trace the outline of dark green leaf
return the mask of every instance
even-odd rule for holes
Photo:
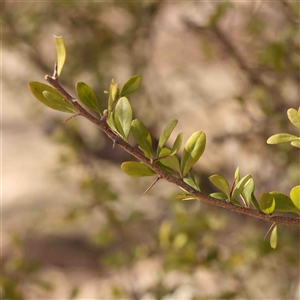
[[[77,82],[76,85],[76,89],[78,97],[82,103],[92,110],[97,111],[101,116],[101,112],[98,100],[94,92],[88,85],[83,82]]]
[[[182,157],[181,164],[182,175],[185,176],[196,162],[197,162],[203,153],[205,148],[206,141],[206,137],[204,132],[200,131],[193,133],[186,143],[184,148]]]
[[[280,211],[287,212],[292,212],[298,214],[300,214],[300,210],[296,207],[292,200],[287,196],[279,192],[276,192],[270,192],[270,194],[274,197],[275,201],[275,209]]]
[[[131,127],[132,133],[136,142],[138,143],[140,149],[144,152],[145,156],[151,159],[153,157],[152,140],[149,132],[145,125],[140,121],[140,120],[136,119],[132,121]]]
[[[276,249],[277,245],[278,238],[277,231],[277,225],[275,225],[271,233],[270,240],[270,246],[274,249]]]
[[[116,105],[114,113],[115,113],[115,115],[118,119],[123,132],[122,136],[127,140],[131,129],[132,115],[132,108],[130,103],[126,97],[121,97],[123,98],[120,98]],[[118,127],[117,125],[117,129],[119,129]]]
[[[295,206],[300,210],[300,185],[296,186],[292,189],[290,193],[290,197]]]
[[[62,70],[66,59],[66,50],[63,37],[60,37],[54,36],[55,46],[56,46],[57,58],[57,75],[60,76]]]
[[[284,133],[281,133],[273,135],[272,136],[268,138],[267,143],[270,144],[277,144],[290,142],[298,139],[298,137],[290,134]]]
[[[266,214],[270,214],[274,211],[275,207],[275,201],[273,197],[270,193],[263,193],[260,198],[259,200],[259,204],[261,211],[265,213]]]
[[[122,88],[120,95],[120,97],[129,95],[135,92],[139,87],[141,83],[141,79],[142,79],[140,75],[134,75],[126,81]]]
[[[300,128],[300,106],[297,112],[297,110],[292,108],[288,109],[287,113],[288,115],[288,117],[292,124],[298,128],[299,130]]]
[[[229,185],[226,179],[221,175],[216,174],[211,176],[210,175],[209,179],[213,184],[227,196],[227,199],[230,199],[230,190]]]
[[[175,119],[168,123],[168,124],[164,129],[161,134],[159,139],[157,151],[157,157],[160,153],[160,150],[163,148],[170,136],[172,132],[176,126],[178,122],[179,121]]]
[[[66,100],[53,88],[43,83],[37,82],[30,82],[29,84],[29,88],[33,95],[41,102],[45,105],[55,110],[68,113],[77,113],[77,110]]]
[[[122,163],[121,168],[126,174],[131,176],[136,177],[152,176],[156,175],[156,173],[146,165],[142,163],[133,161],[130,161]]]

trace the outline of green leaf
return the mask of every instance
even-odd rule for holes
[[[200,189],[197,183],[191,178],[183,178],[183,181],[187,184],[192,187],[196,190],[200,191]]]
[[[298,214],[300,214],[300,210],[296,207],[293,201],[287,196],[279,192],[274,191],[269,193],[274,197],[275,201],[275,209],[281,211],[286,212],[290,212]]]
[[[278,238],[277,231],[277,225],[275,225],[271,233],[270,240],[270,246],[274,249],[276,249],[277,245]]]
[[[143,124],[140,120],[136,119],[132,121],[131,126],[132,133],[136,142],[138,143],[140,149],[144,152],[145,156],[151,159],[153,158],[152,141],[150,134],[148,130],[144,124]]]
[[[272,136],[268,138],[267,143],[270,144],[277,144],[290,142],[298,139],[298,137],[290,134],[284,133],[281,133],[273,135]]]
[[[298,139],[291,142],[291,145],[295,147],[300,148],[300,138],[298,138]]]
[[[135,92],[139,87],[141,83],[141,79],[142,79],[140,75],[134,75],[126,81],[122,88],[120,95],[120,97],[129,95]]]
[[[169,156],[160,160],[161,163],[166,166],[174,170],[179,174],[181,174],[181,171],[179,161],[177,156],[175,155],[171,155],[173,156]],[[161,149],[160,154],[161,156],[170,155],[171,151],[169,148],[165,148],[165,147]]]
[[[275,201],[273,197],[270,193],[263,193],[260,198],[259,200],[259,204],[261,211],[265,213],[266,214],[270,214],[274,211],[275,207]]]
[[[108,113],[109,115],[112,110],[113,112],[114,105],[116,101],[119,96],[119,91],[118,84],[115,84],[114,80],[113,78],[110,84],[109,94],[108,105]]]
[[[131,129],[132,116],[133,114],[131,105],[129,101],[126,97],[121,97],[123,98],[120,98],[116,105],[114,113],[115,113],[115,117],[117,117],[123,132],[122,136],[127,140]],[[119,129],[118,127],[117,125],[117,129]]]
[[[60,93],[50,86],[47,85],[43,83],[37,82],[29,82],[29,88],[32,94],[41,102],[45,105],[55,110],[68,113],[77,113],[77,111],[75,107],[74,107],[66,100],[60,95]]]
[[[299,211],[300,209],[300,185],[296,186],[290,191],[290,197],[294,204],[297,208]]]
[[[118,117],[115,113],[115,111],[111,113],[113,122],[117,132],[119,135],[121,137],[126,140],[126,136],[124,132],[120,121]]]
[[[228,196],[227,198],[226,194],[219,192],[214,192],[216,193],[211,193],[210,196],[217,199],[222,200],[224,201],[228,199]]]
[[[235,183],[238,183],[240,180],[240,169],[238,166],[235,172],[234,179],[235,177]]]
[[[170,136],[172,132],[176,126],[178,122],[179,121],[175,119],[170,122],[169,122],[162,132],[159,139],[157,150],[157,157],[160,153],[160,150],[163,148]]]
[[[183,133],[179,133],[177,136],[177,137],[174,142],[173,147],[172,147],[170,155],[172,155],[176,154],[179,150],[182,144],[183,137]]]
[[[236,183],[234,189],[232,193],[232,199],[236,199],[237,196],[241,194],[247,184],[249,184],[250,180],[253,177],[249,174],[245,176],[242,179],[237,182]]]
[[[259,205],[254,195],[254,193],[255,187],[253,178],[251,178],[250,177],[249,182],[245,187],[242,193],[242,195],[247,204],[248,208],[249,207],[251,203],[252,203],[257,210],[261,210],[260,209]]]
[[[83,82],[77,82],[76,85],[76,89],[78,97],[82,103],[92,110],[97,111],[101,116],[101,112],[98,100],[94,92],[88,85]]]
[[[114,115],[113,112],[110,112],[107,117],[106,122],[111,129],[116,132],[118,132],[118,131],[115,125]]]
[[[297,110],[292,108],[288,109],[287,114],[289,119],[291,123],[299,129],[300,129],[300,106],[297,112]]]
[[[62,36],[60,37],[54,36],[54,40],[56,48],[57,56],[57,73],[58,77],[59,77],[63,68],[66,58],[66,50],[63,37]]]
[[[186,143],[184,148],[182,157],[181,164],[182,175],[185,176],[196,162],[197,162],[203,153],[205,148],[206,141],[206,137],[204,132],[200,131],[196,131],[198,132],[193,133]]]
[[[210,175],[209,179],[213,184],[227,196],[227,199],[231,200],[230,199],[230,190],[229,185],[226,179],[221,175],[216,174],[211,176]]]
[[[121,168],[126,174],[130,176],[136,177],[153,176],[157,174],[153,171],[153,170],[143,163],[139,162],[131,161],[126,162],[122,163]]]

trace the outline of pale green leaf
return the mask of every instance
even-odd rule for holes
[[[298,139],[291,142],[291,145],[295,147],[300,148],[300,138],[298,138]]]
[[[235,177],[235,183],[239,182],[240,180],[240,169],[238,166],[235,172],[234,179]]]
[[[270,192],[270,194],[274,197],[275,201],[275,209],[280,211],[287,212],[292,212],[298,214],[300,214],[300,209],[296,207],[293,201],[287,196],[279,192],[276,192]]]
[[[297,110],[292,108],[288,109],[287,114],[289,119],[291,123],[299,129],[300,129],[300,106],[297,112]]]
[[[173,147],[172,147],[170,155],[172,155],[176,154],[179,150],[182,144],[183,137],[183,133],[179,133],[176,138],[174,142]]]
[[[126,174],[130,176],[136,177],[153,176],[157,174],[153,171],[153,170],[143,163],[139,162],[131,161],[126,162],[122,163],[121,168]]]
[[[66,50],[63,37],[60,37],[54,36],[54,40],[56,48],[57,56],[57,73],[58,77],[59,77],[63,68],[66,58]]]
[[[94,92],[86,83],[82,82],[77,82],[76,85],[76,89],[78,97],[82,103],[92,110],[96,111],[101,114],[101,112],[98,100]]]
[[[170,122],[169,122],[162,132],[159,139],[157,150],[157,157],[160,153],[160,150],[163,148],[170,136],[172,132],[176,126],[178,122],[179,121],[175,119]]]
[[[144,152],[145,156],[151,159],[153,157],[152,140],[149,132],[145,125],[140,121],[140,120],[136,119],[132,121],[131,126],[132,133],[135,140],[139,146],[140,149]]]
[[[112,110],[113,112],[114,105],[116,101],[119,96],[119,91],[118,84],[115,84],[115,82],[113,78],[110,84],[109,94],[108,105],[108,112],[109,114]]]
[[[189,194],[179,194],[175,196],[174,199],[177,200],[194,200],[196,199],[193,195]]]
[[[129,95],[135,92],[139,87],[142,79],[140,75],[134,75],[126,81],[122,88],[120,95],[120,97]]]
[[[277,225],[275,225],[271,233],[270,240],[270,246],[274,249],[276,249],[278,240],[277,229]]]
[[[132,116],[133,114],[131,105],[129,101],[126,97],[121,97],[117,103],[114,111],[115,115],[118,119],[120,123],[120,125],[124,134],[125,141],[126,139],[127,141],[131,128]]]
[[[266,214],[270,214],[274,211],[275,207],[275,201],[273,197],[270,193],[263,193],[260,198],[259,200],[259,204],[261,211],[265,213]]]
[[[235,185],[234,189],[232,193],[232,199],[236,199],[236,197],[240,195],[244,189],[247,184],[249,184],[251,178],[252,178],[250,174],[248,174],[241,179],[235,183]]]
[[[300,210],[300,185],[296,186],[290,191],[290,197],[296,207]]]
[[[185,176],[196,162],[197,162],[203,153],[205,148],[206,141],[206,137],[204,132],[200,131],[196,131],[198,132],[193,133],[186,143],[183,152],[182,156],[181,165],[182,175]]]
[[[183,181],[190,186],[196,190],[200,191],[200,189],[197,183],[191,178],[183,178]]]
[[[229,198],[226,196],[226,194],[219,192],[214,192],[216,193],[211,193],[210,196],[219,200],[225,201]]]
[[[254,195],[254,193],[255,187],[253,178],[250,178],[249,181],[249,183],[247,184],[242,192],[242,195],[244,199],[245,200],[248,207],[249,207],[251,203],[252,203],[257,210],[261,210],[260,209],[259,205]]]
[[[50,86],[47,85],[43,83],[37,82],[29,82],[29,88],[32,94],[41,102],[45,105],[55,110],[68,113],[77,113],[77,111],[75,107],[74,107],[66,100],[60,94],[60,93]]]
[[[227,199],[230,199],[230,190],[229,185],[226,179],[221,175],[216,174],[211,176],[210,175],[209,179],[213,184],[227,196]]]
[[[281,133],[273,135],[272,136],[268,138],[267,143],[270,144],[277,144],[290,142],[298,139],[298,137],[290,134],[284,133]]]
[[[177,156],[175,155],[171,155],[173,156],[167,156],[167,157],[160,160],[161,163],[166,166],[174,170],[179,174],[181,173],[181,171],[179,161]],[[162,156],[170,155],[171,151],[169,148],[164,147],[164,148],[161,149],[160,154]]]

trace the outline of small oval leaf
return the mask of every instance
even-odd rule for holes
[[[213,184],[227,196],[227,199],[230,199],[230,190],[229,185],[227,181],[222,175],[216,174],[211,176],[210,175],[209,179]]]
[[[289,119],[291,123],[299,129],[300,129],[300,106],[297,112],[297,110],[292,108],[288,109],[287,114]]]
[[[124,134],[125,141],[126,139],[127,141],[131,128],[132,116],[133,114],[131,105],[129,101],[126,97],[121,97],[116,105],[114,113],[117,116],[120,123],[120,125]]]
[[[159,155],[161,149],[164,147],[172,132],[176,126],[178,122],[179,121],[175,119],[170,122],[169,122],[162,132],[159,139],[157,151],[157,155]]]
[[[144,153],[147,158],[153,158],[152,140],[149,132],[147,128],[140,120],[136,119],[132,121],[131,126],[132,133],[136,142],[137,142],[140,148]]]
[[[126,81],[122,88],[120,95],[120,97],[129,95],[135,92],[139,87],[142,79],[140,75],[134,75]]]
[[[77,113],[77,111],[75,107],[74,107],[66,100],[60,94],[60,93],[50,86],[47,85],[43,83],[37,82],[29,82],[29,88],[32,94],[41,102],[45,105],[55,110],[68,113]]]
[[[63,37],[54,36],[54,40],[56,48],[57,56],[57,73],[58,77],[59,77],[63,68],[66,58],[66,50]]]
[[[214,192],[216,193],[211,193],[210,196],[219,200],[220,200],[224,201],[228,199],[228,196],[227,198],[226,194],[219,192]]]
[[[249,184],[250,180],[253,177],[249,174],[245,176],[240,180],[236,182],[235,187],[232,193],[232,199],[236,199],[242,192],[247,184]]]
[[[82,82],[77,82],[76,85],[76,89],[78,97],[82,103],[92,110],[96,111],[101,114],[101,112],[98,100],[94,92],[86,83]]]
[[[198,132],[193,133],[186,143],[184,148],[182,157],[181,164],[182,175],[185,176],[196,162],[197,162],[203,153],[205,148],[206,141],[206,137],[204,132],[200,131],[196,131]]]
[[[119,91],[118,84],[115,84],[115,83],[113,78],[110,84],[109,94],[108,105],[108,112],[109,114],[112,110],[113,112],[114,105],[116,101],[119,96]]]
[[[126,174],[130,176],[137,177],[152,176],[156,175],[156,173],[146,165],[140,162],[130,161],[122,163],[121,168]]]
[[[172,147],[170,155],[172,155],[176,154],[179,150],[182,144],[183,138],[183,133],[179,133],[177,136],[177,137],[174,142],[173,147]]]
[[[167,157],[160,160],[161,163],[166,166],[176,171],[175,173],[176,173],[180,174],[181,172],[179,160],[177,156],[175,155],[171,155],[173,156],[167,156]],[[169,155],[171,154],[171,150],[168,148],[162,148],[160,152],[160,155],[163,156]]]
[[[274,249],[276,249],[277,245],[278,238],[277,231],[277,225],[275,225],[271,233],[270,240],[270,246]]]
[[[265,213],[266,214],[270,214],[274,211],[275,207],[275,201],[273,197],[270,193],[263,193],[260,198],[259,200],[259,204],[261,211]]]
[[[300,214],[300,210],[296,207],[292,200],[287,196],[286,195],[279,192],[274,191],[269,193],[274,197],[275,201],[275,209],[281,211],[286,212],[290,212],[298,214]]]
[[[291,145],[295,147],[300,148],[300,138],[298,138],[298,139],[291,142]]]
[[[290,193],[290,197],[296,207],[300,210],[300,185],[296,186],[292,189]]]
[[[298,137],[290,134],[284,133],[281,133],[273,135],[272,136],[268,138],[267,143],[270,144],[277,144],[291,142],[298,139]]]

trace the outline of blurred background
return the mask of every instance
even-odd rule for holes
[[[131,178],[121,171],[120,164],[131,158],[119,148],[112,150],[112,142],[88,121],[78,118],[62,123],[69,115],[53,111],[39,103],[30,93],[27,85],[29,81],[45,81],[43,76],[52,74],[56,57],[53,35],[64,36],[67,50],[67,59],[60,81],[71,94],[75,96],[75,82],[83,81],[93,88],[99,98],[104,97],[112,78],[121,85],[134,74],[142,75],[142,86],[130,99],[134,109],[134,115],[145,123],[156,141],[161,131],[171,119],[180,120],[170,140],[180,132],[184,132],[184,142],[194,131],[201,130],[207,134],[207,148],[195,169],[202,191],[210,193],[215,191],[208,181],[210,175],[219,173],[231,183],[238,165],[243,176],[249,173],[255,178],[257,198],[263,192],[276,190],[288,194],[292,187],[299,184],[299,151],[289,145],[266,145],[267,137],[280,132],[298,134],[288,121],[286,110],[299,107],[299,1],[278,0],[274,1],[222,1],[198,2],[140,1],[84,2],[68,1],[2,2],[2,109],[3,140],[2,179],[2,299],[264,299],[299,299],[299,228],[279,226],[279,245],[274,251],[263,238],[271,224],[194,201],[178,201],[173,198],[181,190],[166,182],[158,182],[148,194],[142,195],[153,178]]]

